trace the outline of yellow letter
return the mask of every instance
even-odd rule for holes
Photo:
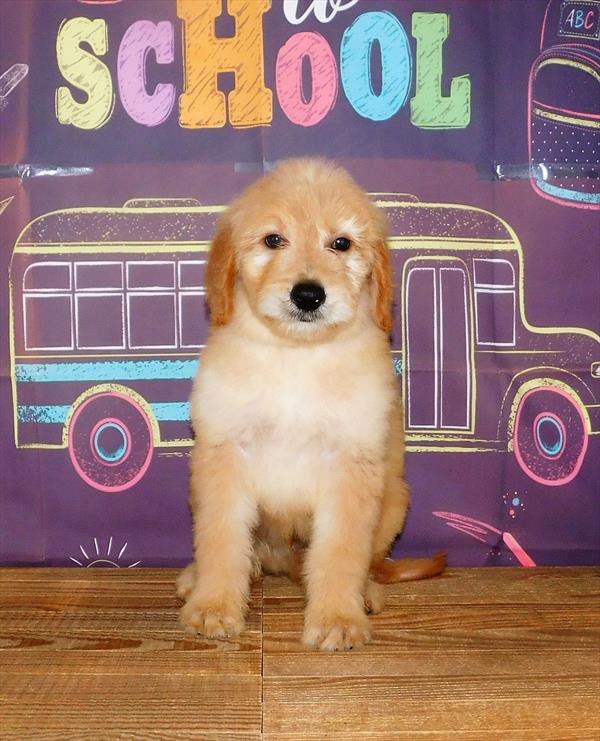
[[[77,17],[63,22],[59,29],[56,46],[59,69],[66,80],[86,93],[88,97],[86,102],[80,103],[75,100],[68,87],[58,87],[55,98],[56,114],[59,122],[66,125],[70,124],[82,129],[97,129],[104,125],[112,115],[115,100],[110,72],[106,65],[94,56],[80,47],[82,41],[88,43],[96,55],[104,55],[108,48],[107,26],[103,19],[92,20],[84,17]]]
[[[224,126],[227,120],[224,94],[217,89],[218,72],[231,71],[235,73],[235,88],[229,95],[229,118],[232,126],[243,127],[259,126],[270,123],[272,119],[272,92],[264,85],[264,65],[262,15],[271,7],[271,0],[228,0],[228,13],[236,18],[236,34],[228,39],[215,37],[215,20],[221,13],[221,0],[178,0],[177,11],[184,24],[183,33],[185,84],[184,92],[180,97],[180,126],[188,128],[212,128]]]

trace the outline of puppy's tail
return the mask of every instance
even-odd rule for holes
[[[388,558],[383,559],[371,565],[371,576],[377,583],[388,584],[405,581],[418,580],[433,577],[442,573],[448,564],[445,552],[439,552],[431,558],[422,558],[393,560]]]

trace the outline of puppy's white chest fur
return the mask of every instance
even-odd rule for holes
[[[390,406],[394,395],[391,365],[384,346],[367,348],[346,342],[299,347],[240,344],[236,349],[209,348],[195,384],[192,407],[195,411],[194,427],[207,431],[210,439],[232,442],[239,453],[239,462],[245,484],[261,505],[270,510],[311,508],[315,500],[339,472],[340,460],[343,454],[372,456],[383,450]]]

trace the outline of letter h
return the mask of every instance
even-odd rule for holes
[[[228,13],[236,19],[236,34],[228,38],[220,38],[215,35],[215,22],[222,11],[222,0],[177,0],[177,13],[184,23],[183,36],[185,84],[184,91],[179,100],[180,112],[180,126],[187,128],[215,128],[224,126],[227,121],[225,95],[217,89],[218,73],[227,71],[235,73],[235,88],[229,95],[229,119],[232,126],[249,127],[269,124],[272,119],[272,91],[264,85],[264,58],[262,16],[271,8],[271,0],[227,0]]]

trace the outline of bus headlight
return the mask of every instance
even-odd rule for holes
[[[595,362],[591,364],[591,374],[593,378],[597,378],[600,379],[600,362]]]

